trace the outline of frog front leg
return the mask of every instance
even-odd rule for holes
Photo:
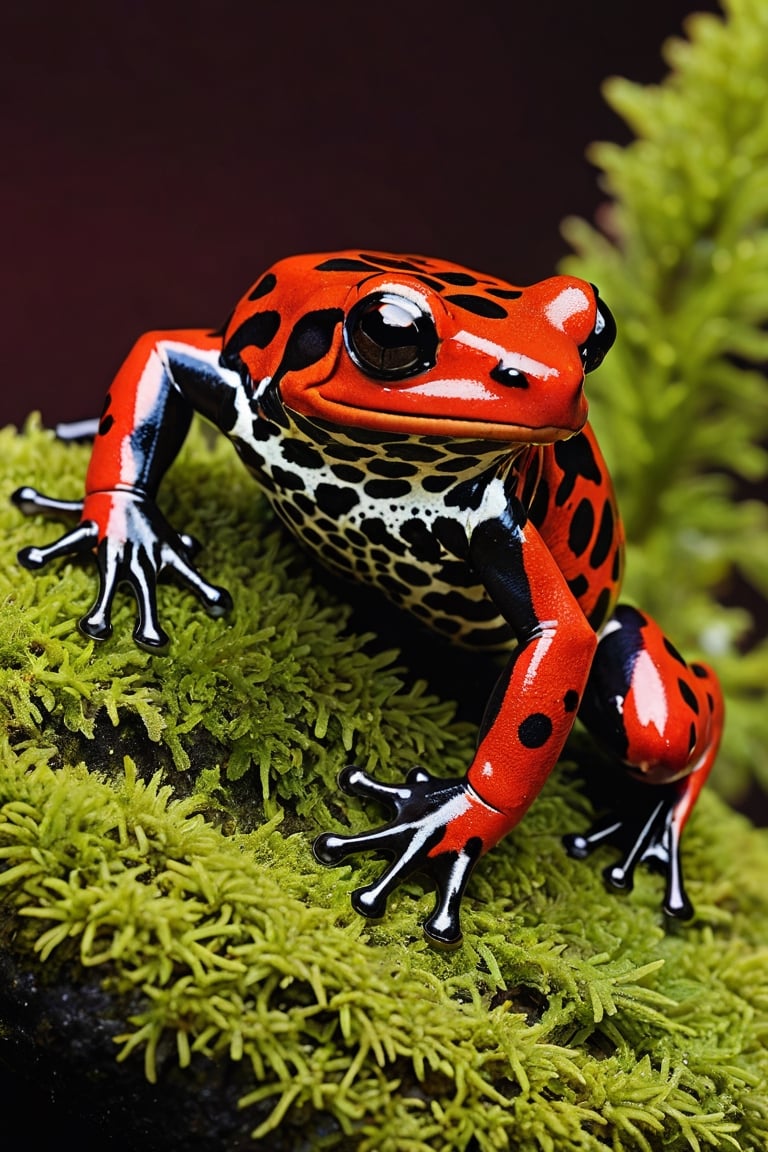
[[[335,864],[353,852],[384,851],[393,861],[378,881],[353,893],[353,905],[363,915],[381,917],[388,897],[399,883],[418,871],[431,877],[437,889],[435,909],[423,927],[430,941],[449,947],[461,942],[460,901],[476,861],[521,820],[546,781],[570,732],[595,650],[596,638],[551,554],[518,502],[508,503],[500,480],[492,481],[469,532],[469,560],[488,593],[515,632],[518,643],[490,698],[482,723],[476,753],[464,780],[438,780],[416,769],[401,786],[382,785],[360,770],[348,768],[340,780],[344,790],[387,803],[395,809],[395,819],[380,829],[352,836],[322,835],[315,843],[315,854],[322,863]]]
[[[133,637],[141,646],[151,650],[163,647],[168,639],[158,620],[155,586],[161,571],[168,571],[197,595],[209,613],[217,616],[232,606],[228,592],[205,581],[192,563],[195,547],[189,537],[173,530],[154,503],[160,483],[186,437],[194,409],[224,428],[240,379],[236,373],[220,366],[221,338],[203,329],[148,333],[139,339],[112,383],[99,425],[87,474],[84,501],[60,502],[25,486],[13,494],[13,500],[27,515],[39,512],[78,516],[78,525],[48,546],[26,548],[19,553],[19,562],[34,570],[60,557],[95,553],[100,588],[93,606],[80,621],[80,630],[95,640],[110,636],[112,604],[118,585],[127,584],[135,595],[139,615]]]

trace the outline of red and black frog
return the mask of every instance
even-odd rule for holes
[[[522,288],[440,259],[348,251],[287,258],[266,271],[241,299],[223,328],[152,331],[139,339],[113,381],[95,437],[83,502],[61,502],[24,487],[13,496],[23,512],[74,513],[79,524],[49,546],[25,548],[18,559],[30,569],[67,555],[96,554],[99,594],[79,626],[88,637],[106,639],[117,585],[130,585],[138,605],[135,641],[153,651],[168,642],[158,618],[155,588],[160,573],[172,573],[214,616],[227,612],[231,597],[198,573],[193,542],[170,526],[156,505],[158,489],[197,411],[228,436],[285,524],[311,552],[336,572],[374,587],[424,624],[462,645],[508,655],[487,705],[473,759],[463,779],[440,779],[418,768],[393,787],[352,766],[341,773],[341,789],[391,806],[390,823],[359,835],[323,834],[314,843],[317,860],[332,866],[354,852],[381,851],[391,861],[377,880],[353,893],[354,908],[377,919],[397,885],[415,872],[428,874],[438,894],[424,931],[433,943],[450,946],[460,941],[460,902],[475,863],[520,821],[550,775],[577,716],[615,763],[646,783],[647,805],[616,812],[589,832],[565,837],[566,850],[580,858],[605,841],[620,846],[621,860],[605,870],[609,886],[628,890],[638,861],[665,871],[664,911],[675,918],[692,915],[680,867],[680,835],[716,755],[724,715],[720,689],[709,667],[685,661],[652,619],[618,600],[623,570],[623,534],[610,477],[587,419],[584,376],[599,366],[615,338],[614,320],[593,285],[561,275]]]

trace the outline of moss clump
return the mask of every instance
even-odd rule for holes
[[[6,510],[1,691],[7,733],[0,750],[0,889],[5,945],[22,964],[54,981],[75,970],[106,988],[123,1023],[115,1029],[118,1061],[143,1061],[146,1076],[164,1082],[179,1065],[192,1079],[229,1062],[238,1069],[241,1118],[258,1146],[276,1147],[280,1132],[314,1132],[312,1147],[369,1150],[536,1149],[764,1148],[768,1137],[768,897],[768,843],[711,795],[704,797],[685,841],[686,866],[698,920],[683,931],[666,933],[658,914],[659,880],[644,874],[629,901],[604,893],[599,864],[570,861],[559,843],[562,830],[586,824],[588,804],[568,771],[557,772],[519,830],[479,865],[465,902],[465,945],[447,957],[427,948],[417,929],[432,899],[412,884],[394,896],[386,922],[369,926],[349,909],[349,892],[380,865],[370,861],[339,870],[320,869],[310,855],[311,836],[341,815],[329,777],[346,758],[359,753],[393,776],[420,759],[433,771],[455,772],[471,750],[468,730],[450,723],[450,706],[407,686],[381,655],[369,657],[327,591],[313,590],[290,542],[276,537],[252,484],[223,450],[194,437],[172,474],[171,517],[212,540],[208,565],[239,594],[235,621],[207,621],[178,590],[168,590],[163,606],[173,634],[173,655],[165,660],[138,652],[128,638],[130,605],[120,605],[114,640],[96,652],[73,632],[72,614],[87,608],[91,573],[72,564],[34,578],[13,565],[14,549],[45,530]],[[21,436],[3,432],[3,488],[29,479],[77,491],[87,456],[32,426]],[[146,731],[138,768],[122,755],[122,728],[99,727],[99,714],[134,721]],[[228,740],[251,740],[256,770],[228,782]],[[261,787],[258,725],[281,751],[280,771]],[[220,759],[201,772],[180,772],[201,734]],[[72,749],[96,754],[99,772],[73,762]],[[360,825],[372,816],[346,800],[346,818]],[[272,818],[254,830],[253,815],[272,805]],[[292,629],[293,653],[278,630]]]

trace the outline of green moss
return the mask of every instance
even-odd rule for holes
[[[259,1139],[281,1123],[330,1114],[323,1146],[368,1149],[612,1149],[763,1148],[768,1137],[768,900],[768,842],[712,796],[704,796],[686,839],[686,865],[698,918],[692,927],[666,935],[658,916],[659,880],[644,874],[629,901],[604,893],[599,864],[570,861],[560,845],[561,830],[586,823],[588,806],[570,773],[559,771],[514,836],[480,863],[465,902],[466,944],[448,957],[427,948],[417,928],[432,899],[414,884],[397,893],[384,923],[370,926],[351,911],[348,892],[381,865],[360,860],[354,868],[323,870],[311,859],[311,837],[341,815],[331,776],[353,754],[394,775],[421,759],[435,771],[456,772],[470,752],[470,732],[450,722],[451,706],[406,685],[383,656],[366,656],[361,638],[344,630],[345,611],[312,584],[289,542],[275,534],[251,482],[218,446],[213,452],[196,436],[174,470],[168,498],[178,522],[213,523],[207,566],[239,593],[234,622],[208,621],[179,590],[162,590],[175,646],[169,659],[139,653],[130,640],[130,604],[120,605],[114,640],[96,651],[73,632],[72,615],[89,605],[91,572],[71,563],[35,577],[14,566],[14,548],[55,529],[5,509],[0,694],[8,732],[0,751],[0,902],[15,954],[53,974],[73,964],[97,973],[118,1003],[135,1005],[117,1038],[120,1061],[142,1059],[152,1080],[171,1062],[237,1061],[244,1073],[243,1106]],[[77,489],[87,452],[60,445],[33,425],[21,436],[2,433],[3,489],[34,476],[41,486]],[[140,772],[123,754],[123,729],[98,724],[100,711],[147,730]],[[196,755],[199,734],[220,759],[198,775],[178,770]],[[279,755],[267,789],[262,784],[260,733]],[[229,748],[238,749],[233,776],[240,777],[243,756],[254,757],[256,771],[228,783]],[[72,748],[95,752],[100,772],[66,761]],[[254,810],[262,820],[266,796],[274,817],[250,832]],[[353,801],[345,801],[353,824],[371,820]],[[154,773],[147,748],[156,750],[164,768]],[[216,504],[227,468],[226,507]]]

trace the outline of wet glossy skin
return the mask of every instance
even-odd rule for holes
[[[332,865],[351,852],[382,849],[393,861],[376,883],[354,893],[354,906],[365,915],[381,916],[392,889],[415,870],[433,877],[438,899],[424,930],[433,942],[450,946],[460,940],[459,908],[474,863],[523,818],[557,759],[577,714],[617,763],[649,784],[644,810],[617,814],[587,836],[566,837],[567,850],[580,857],[605,840],[620,844],[624,858],[605,873],[614,888],[631,888],[634,865],[644,859],[666,871],[665,911],[675,916],[691,915],[678,861],[681,831],[714,760],[722,724],[722,700],[715,676],[702,665],[688,665],[650,619],[618,602],[623,566],[623,533],[610,478],[587,419],[584,375],[599,366],[615,335],[613,320],[592,286],[572,277],[554,277],[524,289],[441,260],[351,251],[286,259],[255,281],[220,332],[194,329],[147,333],[136,345],[112,384],[96,438],[82,504],[65,505],[24,488],[15,497],[24,511],[72,511],[79,525],[51,546],[25,549],[19,560],[30,568],[78,552],[96,552],[100,594],[80,625],[87,636],[108,637],[112,599],[121,581],[133,587],[139,608],[136,642],[155,649],[167,642],[157,616],[154,588],[160,570],[171,569],[215,616],[228,610],[229,594],[206,581],[195,568],[190,542],[167,524],[154,503],[159,484],[184,440],[193,411],[199,411],[230,437],[282,519],[306,546],[340,574],[374,586],[423,623],[462,644],[510,654],[486,711],[475,756],[463,780],[437,780],[418,770],[399,786],[386,786],[353,767],[341,775],[343,789],[385,802],[396,812],[388,826],[357,836],[322,835],[314,845],[318,859]]]

